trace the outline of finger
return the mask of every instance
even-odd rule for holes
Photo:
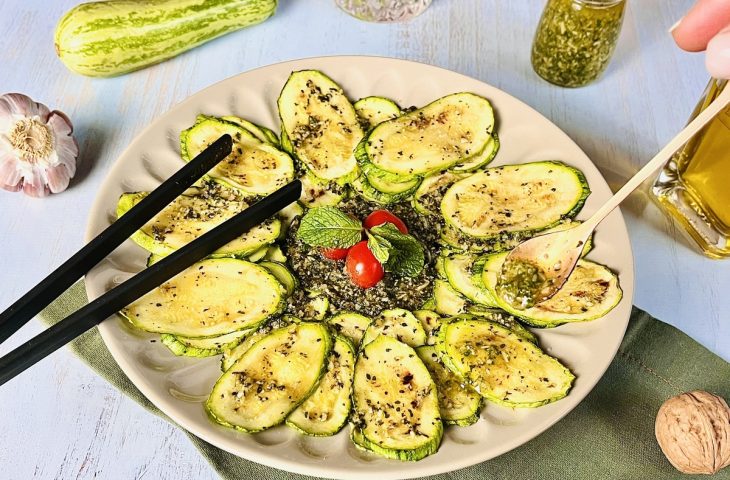
[[[677,44],[683,49],[689,51],[700,51],[705,50],[710,40],[724,28],[730,24],[730,1],[726,0],[699,0],[690,10],[687,14],[671,32]]]
[[[706,57],[706,65],[707,69],[712,76],[716,78],[721,78],[730,79],[730,26],[724,29],[709,41],[707,48]]]

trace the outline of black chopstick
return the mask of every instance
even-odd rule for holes
[[[0,314],[0,343],[4,342],[44,308],[139,229],[213,167],[230,154],[232,147],[232,138],[226,133],[189,162],[132,208],[119,220],[113,223],[17,301]]]
[[[258,202],[144,270],[124,282],[17,348],[0,359],[0,386],[56,350],[195,263],[267,219],[299,198],[302,186],[300,180],[295,180]]]

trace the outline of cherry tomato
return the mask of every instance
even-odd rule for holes
[[[333,260],[342,260],[346,258],[350,249],[348,248],[322,248],[321,251],[322,254],[325,258]]]
[[[347,255],[346,264],[346,269],[353,283],[362,288],[370,288],[374,286],[383,278],[384,274],[383,266],[381,264],[372,253],[368,247],[367,241],[362,241],[351,247]]]
[[[392,223],[402,234],[407,234],[408,230],[404,222],[399,218],[389,211],[380,209],[382,210],[375,210],[366,217],[363,223],[365,228],[370,229],[376,226],[386,223]]]

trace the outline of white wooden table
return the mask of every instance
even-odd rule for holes
[[[0,310],[8,305],[81,246],[88,210],[102,179],[121,151],[143,127],[176,103],[209,84],[254,67],[301,57],[338,54],[363,54],[399,57],[439,65],[486,81],[524,100],[558,124],[588,153],[614,187],[621,184],[683,125],[706,81],[702,56],[678,51],[666,30],[688,9],[692,1],[631,0],[618,50],[606,76],[593,86],[574,90],[557,88],[540,80],[530,69],[529,55],[532,36],[544,2],[539,0],[436,0],[424,15],[409,23],[390,25],[363,24],[339,11],[330,0],[282,0],[277,15],[262,25],[234,33],[160,65],[119,78],[89,79],[68,72],[53,54],[53,28],[60,17],[75,1],[0,0],[0,93],[19,91],[69,114],[77,130],[84,164],[68,192],[39,200],[0,190]],[[106,478],[196,479],[215,478],[215,474],[179,431],[151,415],[97,377],[67,352],[62,350],[0,389],[0,477],[5,479]],[[681,329],[726,359],[730,359],[730,264],[702,258],[653,205],[646,194],[639,191],[625,207],[636,261],[637,286],[635,304]],[[0,349],[0,354],[41,330],[35,321]]]

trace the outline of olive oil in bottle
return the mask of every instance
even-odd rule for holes
[[[715,117],[709,124],[678,151],[661,171],[652,188],[653,195],[666,212],[681,223],[707,256],[714,258],[730,257],[730,105]],[[715,99],[726,86],[727,80],[713,80],[709,84],[701,100],[693,113],[692,119]]]

